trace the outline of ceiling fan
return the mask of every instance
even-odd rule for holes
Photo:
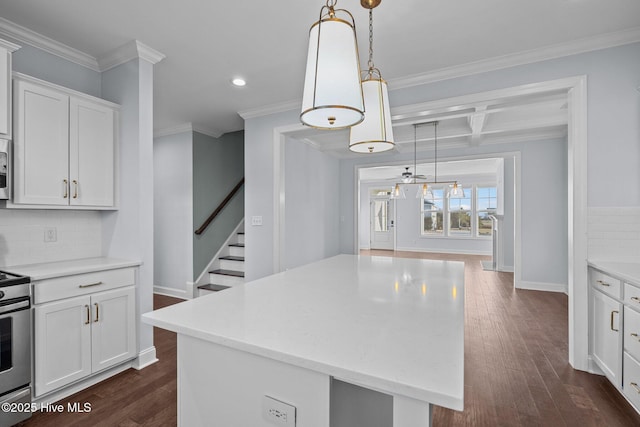
[[[427,177],[423,175],[415,175],[411,172],[409,171],[409,167],[405,167],[405,171],[401,174],[401,179],[403,183],[416,183],[418,179],[419,180],[427,180]],[[415,160],[414,162],[414,170],[416,170]]]

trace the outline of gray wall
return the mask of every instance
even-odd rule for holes
[[[193,161],[192,142],[192,131],[155,138],[154,141],[154,286],[175,289],[181,294],[185,291],[185,284],[193,280],[193,210],[192,201],[193,179],[192,165]]]
[[[588,206],[640,206],[640,128],[638,124],[640,109],[636,87],[640,86],[640,43],[628,45],[488,72],[392,91],[389,96],[393,107],[424,102],[527,84],[587,74],[588,84],[588,166]],[[265,226],[247,228],[247,241],[252,241],[248,252],[247,277],[254,279],[273,273],[273,258],[265,255],[272,252],[274,238],[273,233],[273,129],[299,123],[299,111],[288,111],[281,113],[248,119],[245,123],[246,151],[245,165],[247,172],[246,216],[263,215]],[[341,252],[353,251],[352,215],[343,214],[349,210],[353,211],[355,203],[353,196],[345,197],[341,197],[341,233],[343,240]],[[353,171],[341,167],[341,187],[354,191]],[[535,250],[547,251],[548,244]],[[626,186],[617,186],[622,181]]]
[[[15,43],[22,47],[12,54],[13,70],[22,73],[56,84],[97,97],[101,97],[101,73],[71,62],[39,49],[23,43],[7,38],[6,39]]]
[[[336,255],[340,253],[339,192],[339,160],[323,153],[299,141],[287,138],[285,144],[285,257],[283,265],[288,269]]]
[[[197,132],[193,132],[193,230],[197,229],[223,200],[244,175],[244,131],[223,134],[220,138],[214,138]],[[232,232],[244,217],[244,186],[230,202],[203,234],[199,236],[193,235],[193,276],[197,278]]]

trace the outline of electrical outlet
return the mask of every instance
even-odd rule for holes
[[[252,216],[252,226],[262,226],[263,224],[263,220],[262,216]]]
[[[265,395],[262,400],[263,418],[267,421],[274,425],[284,427],[295,427],[296,423],[296,408],[293,406]]]
[[[44,242],[56,242],[57,240],[57,231],[55,227],[45,227],[44,232]]]

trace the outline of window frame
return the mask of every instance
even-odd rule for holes
[[[420,202],[420,238],[433,239],[488,240],[492,238],[492,234],[488,235],[479,235],[478,212],[478,197],[477,188],[496,188],[496,203],[498,198],[498,187],[497,183],[476,183],[464,185],[459,183],[457,184],[465,189],[470,187],[472,192],[471,199],[471,209],[469,210],[471,217],[471,233],[468,235],[458,235],[450,233],[450,217],[451,211],[449,203],[450,198],[449,195],[450,189],[448,184],[436,184],[430,185],[431,190],[443,190],[443,207],[442,211],[443,221],[443,228],[442,233],[425,233],[424,224],[425,213],[431,211],[425,211],[424,207],[425,197],[421,197]]]

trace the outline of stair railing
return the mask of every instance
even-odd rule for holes
[[[201,235],[207,228],[211,223],[217,216],[226,206],[240,189],[243,185],[245,180],[244,176],[235,187],[231,191],[220,204],[211,214],[205,221],[195,232],[196,235]]]

